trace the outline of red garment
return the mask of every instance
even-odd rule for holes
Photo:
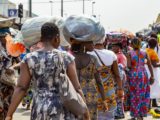
[[[127,66],[127,59],[125,55],[121,52],[120,52],[115,55],[117,55],[118,63],[118,64],[122,64],[125,69]]]

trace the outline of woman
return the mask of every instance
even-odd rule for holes
[[[6,37],[9,33],[10,34],[9,28],[7,29],[0,29],[0,61],[1,59],[0,64],[0,68],[1,72],[0,72],[1,74],[2,72],[3,71],[7,69],[8,74],[12,73],[13,71],[9,68],[13,65],[13,61],[12,57],[7,54],[6,47]],[[7,84],[4,84],[0,79],[0,120],[4,120],[7,114],[8,109],[9,107],[9,103],[10,105],[12,95],[14,90],[13,86],[11,86]]]
[[[87,51],[91,51],[94,49],[93,46],[93,41],[98,37],[104,36],[104,30],[102,31],[100,31],[100,29],[104,29],[100,26],[99,28],[96,27],[100,24],[95,24],[95,21],[90,18],[78,16],[70,16],[66,21],[64,26],[64,34],[68,41],[70,41],[71,45],[71,50],[75,58],[76,65],[78,77],[79,77],[79,81],[81,85],[86,101],[87,106],[89,110],[90,116],[90,120],[97,120],[97,114],[98,116],[97,109],[98,104],[97,101],[97,93],[96,86],[97,86],[101,96],[102,102],[101,100],[102,109],[105,110],[108,108],[107,104],[105,100],[105,95],[103,85],[101,81],[101,80],[98,69],[97,69],[99,66],[99,64],[94,56],[90,55],[87,54]],[[95,37],[93,37],[94,32],[96,32],[95,29],[96,28],[98,34],[95,35]],[[83,31],[83,32],[81,31],[82,29]]]
[[[117,93],[117,97],[121,99],[122,95],[123,97],[122,80],[121,82],[118,70],[117,58],[115,54],[111,51],[104,49],[103,40],[99,41],[96,41],[95,49],[94,51],[89,54],[91,54],[97,58],[99,63],[101,66],[100,72],[102,79],[105,90],[106,97],[106,101],[108,105],[108,110],[104,112],[101,107],[100,103],[101,99],[99,95],[98,99],[99,103],[98,110],[98,120],[114,120],[114,113],[116,109],[117,104],[116,103],[116,97],[114,84],[114,80],[118,87]],[[114,78],[115,76],[115,80]]]
[[[42,26],[41,31],[41,40],[44,46],[45,47],[34,52],[27,54],[22,63],[20,67],[20,71],[21,71],[19,80],[14,92],[12,99],[12,102],[8,111],[7,115],[6,120],[11,120],[13,115],[13,114],[23,98],[28,89],[30,85],[31,77],[33,81],[34,91],[33,103],[31,115],[31,120],[76,120],[75,116],[66,109],[63,107],[62,102],[60,98],[60,93],[58,85],[60,80],[60,76],[59,75],[61,72],[59,65],[59,55],[60,51],[56,49],[59,45],[60,41],[58,28],[55,24],[51,23],[46,23]],[[78,92],[82,95],[82,91],[79,83],[78,80],[75,67],[74,57],[70,55],[65,52],[63,52],[65,67],[67,71],[67,74],[76,90]]]
[[[130,69],[129,74],[129,79],[130,95],[131,105],[130,110],[130,114],[133,120],[137,119],[139,120],[143,120],[143,117],[146,117],[148,112],[150,100],[150,84],[153,84],[154,80],[153,70],[152,69],[151,65],[150,60],[145,52],[140,49],[141,47],[141,42],[138,38],[134,38],[131,42],[131,44],[133,48],[133,50],[128,53],[128,60],[127,65],[128,63],[128,68]],[[147,64],[151,75],[150,79],[148,79],[148,75],[144,65],[146,60],[147,60]]]
[[[92,42],[84,43],[72,44],[72,50],[73,54],[75,57],[76,64],[77,68],[77,72],[82,89],[86,100],[87,106],[89,110],[90,114],[90,119],[93,120],[97,120],[97,101],[97,93],[96,86],[98,86],[98,88],[101,92],[101,96],[103,97],[103,102],[105,99],[105,95],[103,89],[103,88],[99,74],[98,75],[98,70],[96,69],[99,65],[95,57],[87,54],[88,53],[86,53],[89,48],[87,47],[90,46],[92,44],[93,46],[93,43]],[[80,49],[77,49],[77,46],[82,46],[78,48]],[[84,53],[84,46],[86,50]]]
[[[125,55],[124,55],[122,51],[123,47],[122,49],[122,44],[120,43],[114,43],[112,44],[112,48],[113,52],[117,55],[117,60],[118,64],[122,64],[125,69],[127,66],[127,59]]]
[[[151,85],[150,96],[151,99],[158,99],[160,98],[160,94],[156,91],[160,91],[160,76],[159,78],[160,71],[159,66],[160,68],[160,63],[158,55],[155,51],[156,50],[154,50],[157,45],[158,42],[157,41],[155,38],[150,38],[148,42],[149,48],[146,49],[146,51],[151,61],[152,66],[155,79],[155,81],[153,85]]]
[[[113,43],[112,45],[112,49],[116,55],[117,57],[118,66],[119,70],[120,76],[121,79],[123,84],[122,83],[123,88],[125,87],[127,83],[126,82],[126,77],[125,70],[127,66],[127,60],[126,56],[122,53],[122,44],[120,43]],[[117,100],[117,108],[115,112],[115,117],[116,119],[120,119],[124,118],[125,114],[124,116],[124,101],[121,99],[122,100],[118,99]],[[127,93],[127,91],[124,92]]]
[[[30,110],[30,108],[33,96],[32,85],[32,81],[31,84],[25,96],[22,101],[22,106],[25,107],[26,105],[26,110]],[[24,57],[29,53],[30,53],[30,50],[27,50],[26,53],[22,54],[21,54],[20,58],[22,61]],[[20,68],[20,62],[19,64],[19,70]]]

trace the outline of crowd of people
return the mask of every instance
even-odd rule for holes
[[[160,96],[160,76],[159,78],[160,70],[159,54],[160,49],[156,33],[153,33],[145,39],[143,37],[135,36],[131,39],[128,39],[127,52],[123,53],[123,43],[117,41],[112,43],[109,50],[106,41],[106,35],[105,30],[101,24],[89,18],[80,16],[70,16],[64,23],[63,33],[65,38],[70,44],[70,46],[60,46],[60,30],[54,23],[48,22],[41,27],[41,37],[40,41],[42,45],[35,50],[31,49],[25,50],[27,52],[16,58],[9,55],[6,50],[6,36],[11,34],[9,29],[0,28],[0,69],[1,77],[4,70],[10,75],[16,70],[20,73],[17,84],[15,86],[2,82],[0,77],[0,120],[13,120],[13,115],[21,102],[23,106],[27,105],[27,109],[31,109],[31,120],[106,120],[125,119],[125,112],[130,111],[131,120],[143,120],[149,113],[156,117],[160,114],[160,109],[153,109],[154,107],[158,107],[157,103]],[[80,96],[87,107],[83,113],[84,114],[78,113],[74,114],[69,108],[65,107],[61,93],[66,84],[61,85],[61,81],[67,78],[62,78],[62,73],[66,75],[71,82],[75,90]]]

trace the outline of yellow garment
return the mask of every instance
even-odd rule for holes
[[[159,58],[158,55],[154,50],[154,49],[147,48],[146,51],[151,61],[154,61],[159,62]]]
[[[157,113],[153,110],[155,109],[152,109],[148,112],[155,118],[160,118],[160,114]]]

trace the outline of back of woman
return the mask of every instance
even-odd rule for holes
[[[90,116],[91,120],[97,120],[97,96],[98,94],[97,95],[96,85],[95,74],[97,71],[96,67],[97,65],[97,61],[95,57],[91,55],[87,55],[86,57],[82,59],[83,58],[78,58],[77,54],[75,57],[75,58],[77,69],[77,73],[81,87],[83,91],[84,96],[85,96],[87,107],[89,108]],[[88,58],[90,60],[87,60]],[[85,58],[86,60],[84,60]],[[78,62],[79,61],[81,62]]]
[[[52,120],[59,120],[63,119],[63,115],[65,116],[65,120],[69,120],[73,119],[74,120],[74,116],[73,116],[63,108],[62,103],[60,99],[59,88],[60,73],[62,69],[60,64],[59,62],[59,58],[58,54],[60,54],[60,51],[56,50],[52,50],[54,51],[39,51],[33,52],[29,54],[24,58],[23,62],[27,64],[28,64],[31,75],[33,79],[34,93],[35,91],[34,95],[32,111],[31,120],[46,120],[46,118],[50,118]],[[66,68],[69,63],[71,63],[74,59],[74,58],[66,53],[63,53],[64,57],[64,61]]]
[[[145,67],[144,68],[146,57],[147,57],[145,52],[141,50],[140,51],[136,51],[132,50],[130,53],[131,59],[131,70],[135,72],[146,72]]]
[[[148,109],[149,111],[150,93],[150,83],[151,83],[153,79],[151,78],[149,79],[148,80],[148,75],[146,70],[145,67],[145,62],[147,66],[148,65],[152,78],[153,77],[153,72],[151,67],[150,60],[145,52],[141,50],[141,43],[140,39],[136,38],[134,38],[131,43],[133,47],[133,50],[129,53],[127,57],[128,57],[128,68],[130,69],[128,78],[129,78],[130,99],[131,104],[130,107],[130,114],[133,119],[143,120],[143,117],[147,117]]]

